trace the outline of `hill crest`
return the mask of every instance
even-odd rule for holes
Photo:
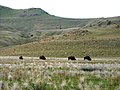
[[[40,8],[35,8],[21,9],[13,9],[8,7],[2,6],[0,4],[0,15],[1,19],[3,17],[23,17],[28,16],[26,17],[33,16],[38,16],[47,15],[51,15],[42,9]]]

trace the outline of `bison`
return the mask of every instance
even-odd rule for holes
[[[23,59],[23,56],[20,56],[19,59]]]
[[[85,60],[91,61],[92,60],[90,56],[85,56],[84,59]]]
[[[45,55],[44,57],[43,55],[39,57],[39,59],[46,60]]]
[[[68,60],[76,60],[75,56],[70,56],[69,55]]]

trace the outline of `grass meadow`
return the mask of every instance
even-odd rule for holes
[[[73,19],[57,17],[49,14],[41,9],[33,8],[21,10],[17,10],[8,8],[0,5],[1,18],[0,19],[0,90],[120,90],[120,17],[105,18],[83,19]],[[84,61],[83,58],[85,54],[89,54],[93,61]],[[71,55],[74,56],[78,59],[74,61],[67,61],[67,57]],[[42,55],[46,56],[48,60],[40,60],[38,57]],[[23,56],[23,60],[18,59],[19,56]]]
[[[84,56],[84,52],[85,52],[91,55],[91,57],[119,57],[120,55],[119,50],[120,52],[120,37],[119,32],[120,34],[120,29],[88,29],[86,33],[85,30],[87,29],[83,30],[85,29],[81,30],[75,30],[70,32],[64,33],[60,35],[48,36],[47,38],[47,36],[38,40],[38,41],[25,44],[13,46],[2,48],[0,50],[0,55],[3,56],[17,56],[21,55],[26,56],[37,56],[44,55],[48,57],[68,57],[69,55],[73,55],[79,58],[81,58]]]
[[[120,37],[119,32],[120,34],[120,29],[114,29],[116,28],[110,29],[94,29],[88,28],[90,29],[83,29],[81,30],[79,29],[67,32],[62,33],[59,35],[52,35],[52,33],[49,33],[49,36],[46,36],[41,38],[37,41],[25,44],[18,45],[1,48],[0,49],[0,56],[1,54],[0,61],[0,90],[120,90]],[[92,61],[83,61],[84,52],[90,54]],[[71,55],[73,55],[78,58],[77,59],[76,61],[69,61],[68,62],[67,57]],[[41,54],[47,57],[47,60],[41,60],[38,58]],[[29,57],[22,59],[24,60],[20,60],[17,58],[21,55],[24,57],[28,56]],[[54,58],[51,57],[56,57]]]
[[[33,57],[26,58],[22,60],[17,59],[17,57],[15,58],[7,58],[3,57],[5,58],[0,58],[0,90],[120,90],[120,59],[118,58],[104,59],[106,58],[101,59],[95,58],[90,62],[88,61],[83,61],[82,58],[77,58],[77,60],[75,61],[68,61],[67,58],[51,58],[47,58],[47,60],[41,60],[38,58],[31,58]]]

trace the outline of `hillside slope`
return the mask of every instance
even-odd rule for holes
[[[0,47],[11,45],[15,44],[26,43],[37,40],[43,36],[45,36],[45,34],[42,35],[41,32],[43,30],[55,30],[69,28],[78,27],[82,27],[86,25],[90,19],[71,19],[58,17],[51,15],[45,11],[39,8],[22,9],[12,9],[7,7],[1,6],[0,7],[0,32],[3,31],[1,32],[5,31],[4,34],[7,35],[6,31],[14,34],[11,34],[10,38],[5,37],[7,39],[4,39],[3,39],[4,37],[1,37],[0,40]],[[47,35],[49,35],[52,33],[50,32],[49,31]],[[3,33],[0,33],[0,36],[2,36]],[[3,41],[7,42],[9,43],[5,43],[1,41]],[[31,36],[35,36],[33,37],[31,39]],[[60,31],[59,34],[61,34]],[[19,41],[18,39],[19,37]],[[15,35],[15,38],[14,36]]]
[[[0,55],[9,55],[13,56],[13,55],[17,56],[21,55],[26,56],[37,56],[44,55],[48,57],[67,57],[70,55],[74,55],[77,57],[83,57],[85,53],[89,54],[92,57],[119,57],[120,55],[119,50],[120,52],[120,27],[118,30],[118,28],[116,29],[82,29],[78,29],[68,32],[65,33],[61,35],[54,36],[50,36],[42,39],[36,42],[29,43],[27,44],[19,45],[12,47],[4,48],[0,50]]]
[[[52,15],[43,10],[38,8],[34,8],[17,10],[2,6],[0,6],[0,55],[16,55],[31,56],[35,56],[44,55],[48,57],[66,57],[70,55],[74,55],[78,57],[83,57],[85,53],[89,54],[93,57],[119,57],[120,55],[119,50],[120,52],[120,17],[101,18],[87,19],[74,19],[57,17]]]

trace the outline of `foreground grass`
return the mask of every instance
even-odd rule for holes
[[[100,64],[99,62],[101,60],[95,60],[91,62],[78,60],[77,61],[57,60],[46,60],[44,61],[36,59],[35,60],[31,59],[27,59],[23,60],[14,59],[10,60],[11,59],[6,60],[1,59],[0,62],[0,85],[2,90],[14,90],[18,89],[23,90],[97,90],[119,90],[120,88],[120,63],[118,59],[116,63],[112,63],[110,60],[111,63],[105,62],[105,60],[103,59]]]

